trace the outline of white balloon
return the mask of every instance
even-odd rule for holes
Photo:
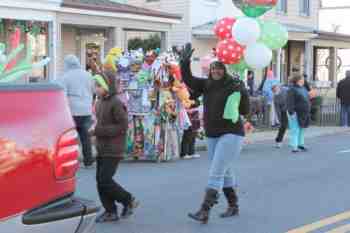
[[[235,23],[232,29],[232,34],[238,43],[242,45],[247,46],[251,44],[256,43],[259,38],[261,34],[261,31],[259,23],[255,19],[247,17],[243,17],[243,18],[238,19]]]
[[[246,62],[249,66],[250,67],[256,69],[261,69],[266,67],[271,63],[272,59],[272,50],[268,48],[268,47],[261,43],[257,43],[255,44],[249,45],[246,49],[244,53],[244,57]]]

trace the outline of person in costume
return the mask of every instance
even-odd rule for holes
[[[215,61],[210,64],[208,79],[202,79],[193,76],[191,70],[191,58],[193,51],[191,44],[187,44],[180,57],[180,61],[182,76],[187,86],[194,91],[203,94],[204,116],[204,127],[207,138],[208,150],[208,155],[211,162],[209,172],[209,178],[203,201],[200,208],[197,212],[188,214],[189,217],[197,221],[204,223],[208,222],[211,208],[218,203],[219,192],[223,191],[228,203],[228,210],[220,216],[223,217],[228,217],[237,215],[239,211],[237,192],[236,188],[237,186],[233,168],[241,151],[244,137],[244,127],[243,121],[240,115],[249,115],[249,95],[243,82],[238,79],[234,79],[227,73],[225,65],[219,61]]]
[[[126,218],[133,214],[134,209],[139,205],[139,202],[135,200],[135,197],[116,182],[113,179],[119,164],[122,159],[125,152],[126,138],[128,126],[128,118],[125,106],[123,104],[116,95],[115,75],[111,72],[104,75],[98,75],[93,78],[96,80],[96,91],[99,97],[96,106],[96,114],[97,122],[95,128],[91,130],[91,134],[96,136],[97,158],[97,167],[96,172],[97,186],[100,199],[105,210],[105,212],[97,218],[97,222],[119,221],[119,216],[115,202],[121,203],[123,205],[122,218]]]

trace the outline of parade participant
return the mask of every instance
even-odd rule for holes
[[[310,121],[310,111],[311,105],[308,91],[307,90],[304,85],[304,78],[299,75],[294,75],[291,80],[292,84],[288,91],[287,96],[287,108],[288,112],[289,126],[291,133],[290,145],[292,146],[292,152],[295,153],[300,151],[307,151],[304,142],[304,134],[305,128],[309,127]]]
[[[92,120],[93,90],[93,83],[90,72],[83,70],[77,57],[73,55],[67,55],[64,60],[64,74],[58,81],[64,88],[66,94],[68,98],[70,108],[79,136],[82,146],[82,150],[84,159],[83,161],[85,166],[89,167],[93,164],[94,160],[92,156],[92,149],[91,140],[88,131],[91,125]]]
[[[195,102],[188,110],[187,108],[187,113],[191,123],[190,127],[184,130],[181,143],[181,150],[180,157],[184,159],[199,158],[200,158],[200,155],[195,153],[195,144],[198,131],[200,127],[200,123],[198,107],[200,106],[200,101],[199,101],[197,96],[194,92],[190,90],[191,95],[191,99],[195,101]]]
[[[340,100],[341,104],[341,126],[350,126],[350,79],[350,70],[346,71],[346,78],[340,81],[338,84],[336,91],[336,95],[339,100]]]
[[[208,141],[208,155],[211,162],[209,173],[209,178],[203,202],[199,210],[195,213],[190,213],[188,217],[203,223],[207,223],[208,221],[211,208],[218,202],[219,192],[223,191],[228,202],[229,206],[226,212],[221,215],[221,217],[227,217],[237,215],[239,211],[237,192],[235,188],[237,184],[234,175],[233,167],[235,164],[240,153],[244,137],[244,128],[240,115],[244,115],[249,114],[249,96],[243,82],[238,79],[234,79],[227,73],[225,65],[218,61],[214,61],[210,66],[208,79],[197,78],[192,75],[191,68],[191,57],[193,52],[191,44],[187,44],[180,57],[180,61],[182,76],[187,86],[194,91],[203,94],[204,116],[204,127]]]
[[[277,118],[275,108],[273,102],[273,97],[272,86],[277,85],[279,84],[279,80],[275,77],[273,72],[272,70],[268,70],[267,73],[267,77],[264,83],[263,88],[263,95],[265,98],[267,103],[267,107],[269,115],[270,123],[272,127],[275,127],[279,123]]]
[[[280,123],[280,124],[277,136],[275,140],[276,142],[276,148],[281,148],[283,139],[286,131],[288,127],[287,105],[287,89],[284,87],[279,86],[281,85],[274,85],[272,88],[274,98],[273,102],[275,107],[276,114]]]
[[[96,91],[99,97],[96,107],[96,114],[97,122],[95,128],[91,130],[91,134],[96,136],[97,158],[97,167],[96,174],[98,193],[103,206],[105,208],[105,212],[97,218],[97,222],[117,221],[119,218],[115,201],[122,204],[124,206],[121,216],[125,218],[133,214],[133,211],[139,204],[132,195],[116,182],[113,179],[119,164],[123,157],[126,141],[126,136],[128,125],[128,118],[125,106],[121,102],[116,95],[115,75],[111,72],[104,75],[98,75],[94,77],[96,81]]]

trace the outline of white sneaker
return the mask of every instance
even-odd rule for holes
[[[279,149],[282,147],[282,143],[276,143],[275,147]]]
[[[199,154],[195,154],[191,156],[194,158],[200,158],[202,156]]]
[[[185,159],[192,159],[193,157],[189,155],[186,155],[182,158]]]

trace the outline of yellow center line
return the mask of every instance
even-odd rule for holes
[[[348,211],[343,213],[327,218],[321,220],[308,225],[303,226],[289,231],[285,233],[308,233],[316,230],[329,225],[345,220],[350,218],[350,211]]]
[[[346,225],[344,225],[340,227],[333,229],[331,231],[325,232],[328,233],[345,233],[350,232],[350,224]]]

